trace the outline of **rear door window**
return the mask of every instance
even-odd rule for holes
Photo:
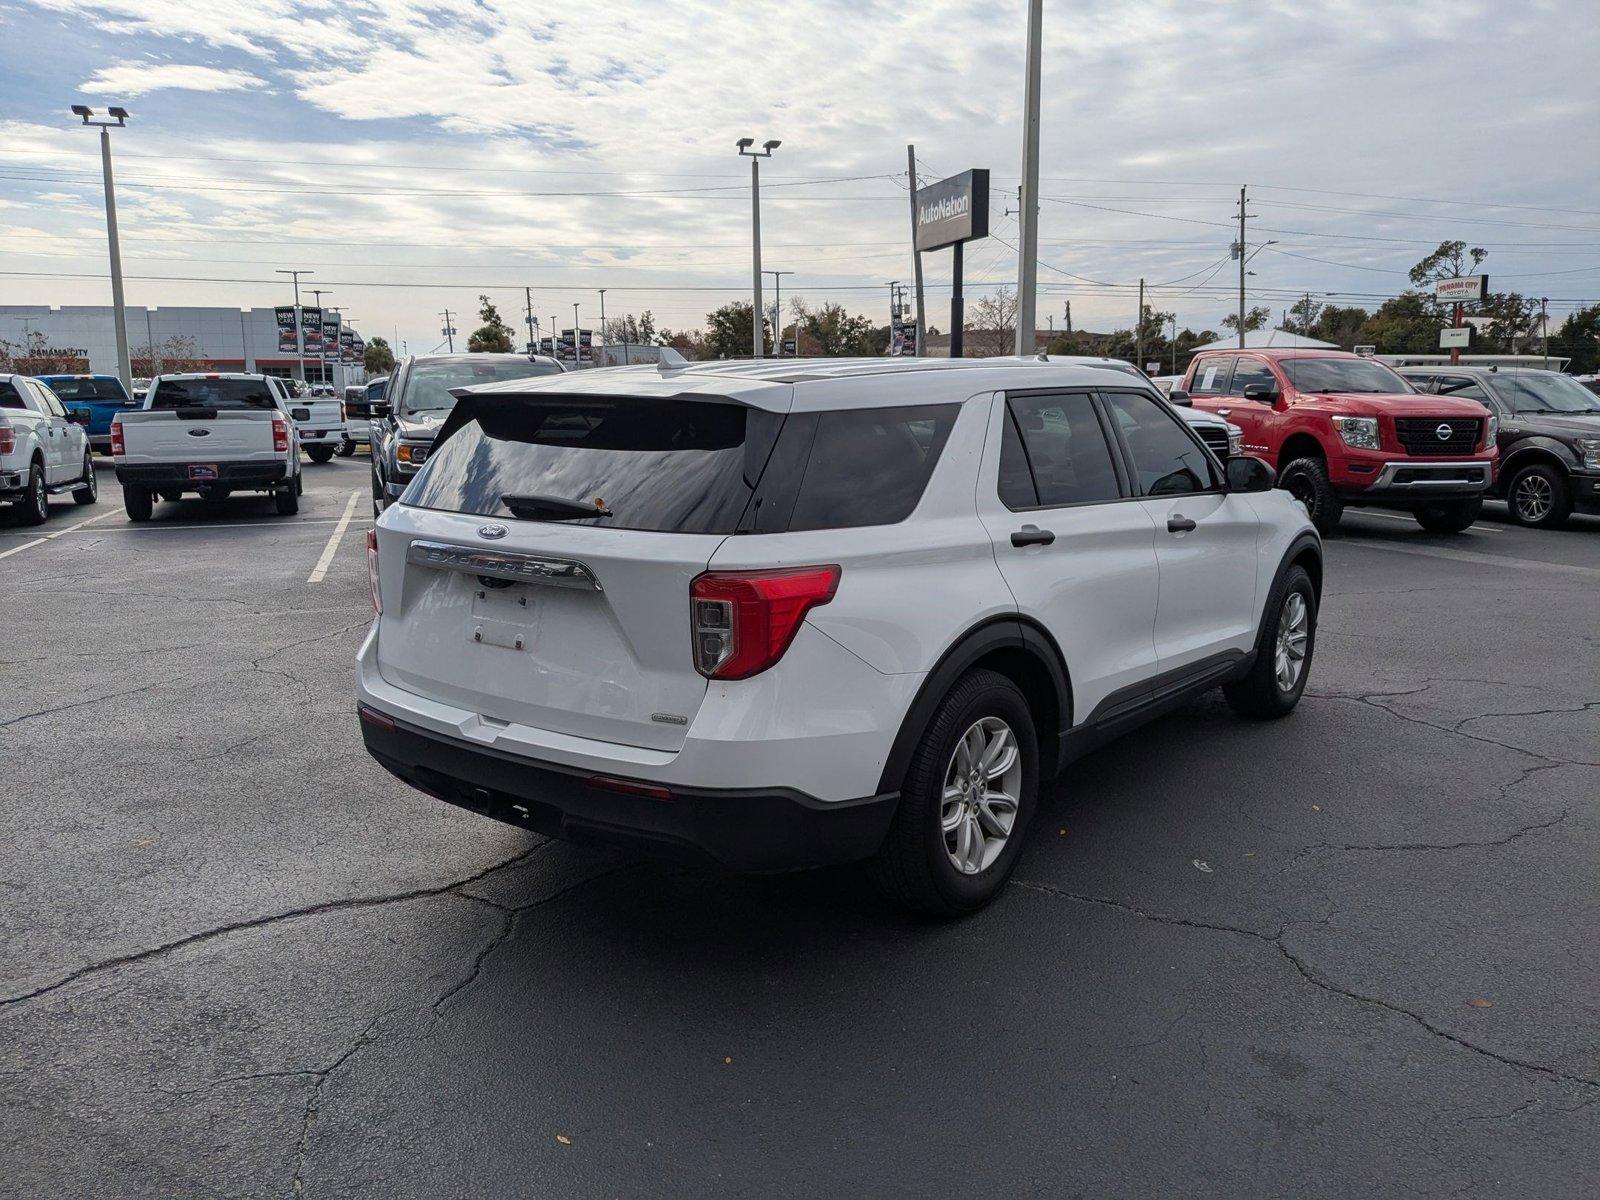
[[[10,381],[2,381],[0,385],[0,408],[4,408],[16,410],[27,410],[28,407],[19,391]]]
[[[228,410],[272,409],[276,407],[272,391],[264,379],[188,378],[161,378],[154,384],[148,398],[148,408],[159,411],[193,407],[201,407]]]
[[[786,528],[793,530],[856,527],[896,523],[907,518],[917,506],[961,407],[953,404],[828,411],[816,415],[815,434]]]
[[[1233,366],[1233,359],[1226,357],[1211,357],[1199,361],[1194,370],[1193,379],[1188,389],[1191,395],[1199,396],[1227,394],[1229,379]]]
[[[1251,359],[1238,359],[1226,392],[1231,395],[1244,396],[1246,386],[1262,386],[1277,390],[1278,383],[1270,367],[1263,361]]]
[[[1073,393],[1061,395],[1008,397],[1006,430],[1001,440],[1000,497],[1009,508],[1050,507],[1118,500],[1121,491],[1109,444],[1089,393]]]

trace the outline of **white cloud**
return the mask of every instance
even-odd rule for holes
[[[253,89],[264,87],[264,80],[250,72],[196,65],[172,64],[131,64],[104,68],[79,86],[86,94],[114,99],[125,99],[160,90],[182,90],[213,92]]]

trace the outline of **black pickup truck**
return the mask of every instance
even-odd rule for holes
[[[1525,526],[1559,528],[1573,511],[1600,513],[1600,398],[1573,378],[1551,370],[1441,365],[1405,367],[1398,371],[1421,391],[1474,399],[1499,416],[1499,468],[1492,494],[1507,501],[1512,520]]]

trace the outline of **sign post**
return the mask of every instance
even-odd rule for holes
[[[971,169],[916,190],[914,198],[916,217],[914,250],[919,252],[951,247],[953,251],[950,357],[963,357],[964,307],[962,293],[963,247],[966,242],[988,237],[989,175],[988,169]]]

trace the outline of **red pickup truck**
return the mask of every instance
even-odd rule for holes
[[[1194,358],[1184,384],[1196,407],[1218,414],[1242,429],[1245,453],[1264,458],[1278,470],[1278,484],[1305,504],[1317,528],[1325,534],[1337,525],[1346,506],[1372,506],[1410,510],[1424,530],[1459,533],[1476,521],[1497,465],[1495,417],[1473,401],[1421,393],[1384,363],[1343,351],[1298,349],[1206,350]]]

